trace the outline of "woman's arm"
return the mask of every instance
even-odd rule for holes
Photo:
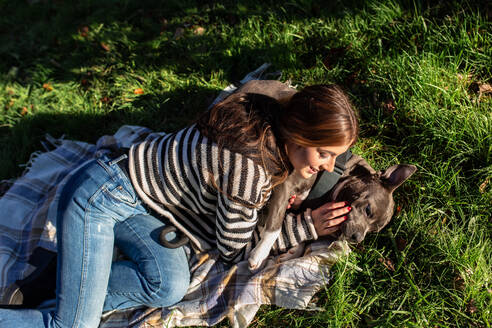
[[[216,227],[217,246],[221,256],[226,262],[236,262],[236,260],[242,258],[246,245],[250,242],[254,230],[257,224],[258,214],[256,209],[247,207],[237,202],[232,201],[226,196],[220,193],[218,199]]]

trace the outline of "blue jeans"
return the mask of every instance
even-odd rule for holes
[[[60,201],[57,221],[58,255],[57,290],[56,311],[0,309],[0,327],[60,327],[98,327],[102,311],[127,308],[144,305],[155,307],[170,306],[180,301],[186,292],[190,281],[190,276],[187,258],[183,248],[169,249],[159,245],[158,237],[164,223],[149,214],[140,201],[129,180],[116,163],[103,156],[80,167],[64,187]],[[128,260],[112,262],[114,244],[127,256]]]

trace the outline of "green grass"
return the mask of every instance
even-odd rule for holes
[[[151,1],[39,1],[32,4],[0,0],[0,180],[17,176],[23,171],[18,165],[27,162],[30,153],[39,149],[45,133],[93,142],[101,135],[114,133],[121,124],[143,125],[160,131],[174,131],[190,123],[213,99],[222,88],[265,62],[270,62],[295,84],[301,86],[317,83],[338,83],[348,91],[361,116],[361,138],[354,149],[379,170],[398,162],[418,165],[419,171],[397,191],[395,198],[400,209],[389,226],[377,235],[369,236],[350,256],[334,266],[334,281],[316,296],[316,305],[325,308],[323,312],[295,311],[263,306],[251,327],[490,327],[492,319],[492,127],[491,94],[477,91],[491,84],[492,55],[491,8],[486,2],[436,1],[333,1],[326,5],[310,0],[282,2],[266,1],[223,2],[167,1],[157,4]],[[182,37],[175,37],[176,29],[185,28]],[[204,34],[194,33],[197,27],[204,27]],[[144,94],[133,93],[140,87]]]

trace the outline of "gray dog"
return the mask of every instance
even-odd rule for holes
[[[394,165],[383,171],[376,172],[361,156],[353,155],[346,164],[344,173],[332,191],[311,207],[316,208],[325,202],[332,201],[348,201],[353,209],[347,215],[347,220],[341,224],[341,233],[339,237],[353,243],[360,243],[365,237],[368,232],[379,232],[390,220],[394,211],[393,191],[416,171],[415,165]],[[268,205],[267,215],[259,220],[264,222],[260,241],[250,253],[248,259],[250,269],[255,270],[262,266],[280,232],[288,201],[291,195],[297,195],[297,199],[305,200],[316,179],[316,174],[308,179],[303,179],[294,172],[280,185],[275,187]],[[295,94],[296,90],[278,81],[270,81],[254,80],[243,85],[237,92],[262,94],[273,98],[282,103],[286,101]],[[300,245],[279,258],[285,260],[293,256],[297,256],[305,248]]]
[[[394,212],[393,192],[416,171],[416,167],[412,165],[401,164],[392,166],[383,171],[375,171],[364,159],[357,155],[353,155],[346,164],[344,173],[332,190],[319,200],[317,205],[312,207],[315,208],[327,201],[348,201],[353,209],[347,214],[347,220],[342,223],[338,238],[353,243],[360,243],[365,237],[368,232],[378,232],[388,224]],[[285,182],[274,190],[267,214],[260,241],[250,253],[248,260],[250,269],[255,270],[262,266],[269,254],[272,246],[279,234],[285,214],[289,197],[299,191],[303,192],[301,199],[305,198],[315,178],[301,179],[291,174]],[[300,256],[304,253],[304,245],[300,244],[279,257],[279,261],[283,261]]]

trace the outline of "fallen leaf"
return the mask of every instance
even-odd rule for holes
[[[139,88],[138,88],[134,90],[134,94],[139,95],[144,93],[143,89]]]
[[[488,94],[492,93],[492,86],[489,84],[484,83],[479,85],[479,93],[482,94]]]
[[[481,96],[492,94],[492,87],[491,85],[487,83],[477,82],[472,82],[469,87],[469,91],[474,93],[478,93],[478,102],[480,102],[480,99],[483,97]]]
[[[458,275],[454,278],[453,282],[453,286],[455,290],[458,290],[463,291],[465,288],[465,283],[463,278],[459,275]]]
[[[457,75],[459,81],[462,82],[468,83],[471,79],[472,78],[472,74],[468,74],[466,75],[459,73]]]
[[[193,33],[196,35],[203,35],[205,32],[205,28],[201,27],[202,26],[198,26],[193,29]]]
[[[89,28],[88,26],[84,26],[80,28],[79,29],[79,35],[85,38],[88,36]]]
[[[111,50],[109,45],[103,42],[100,43],[100,44],[103,49],[108,52]]]
[[[396,209],[396,213],[394,214],[398,215],[401,211],[401,209],[402,209],[400,205],[398,205]]]
[[[24,116],[28,113],[28,111],[27,107],[23,107],[20,113],[23,117]]]
[[[180,27],[178,27],[175,31],[174,37],[172,37],[176,40],[178,40],[183,37],[185,30],[184,28]]]
[[[397,108],[394,105],[394,101],[392,99],[387,99],[383,105],[383,108],[388,112],[392,112]]]
[[[478,310],[475,304],[475,300],[473,299],[472,299],[468,302],[467,307],[467,312],[471,314],[475,313]]]
[[[395,270],[393,262],[388,258],[384,259],[382,258],[377,259],[390,271],[394,272]]]
[[[486,178],[484,182],[479,186],[479,189],[480,193],[484,193],[486,188],[489,183],[489,178]]]
[[[111,98],[106,96],[101,98],[101,102],[105,103],[106,104],[111,102]]]
[[[43,87],[46,91],[52,91],[53,89],[53,88],[50,83],[45,83],[44,82]]]

